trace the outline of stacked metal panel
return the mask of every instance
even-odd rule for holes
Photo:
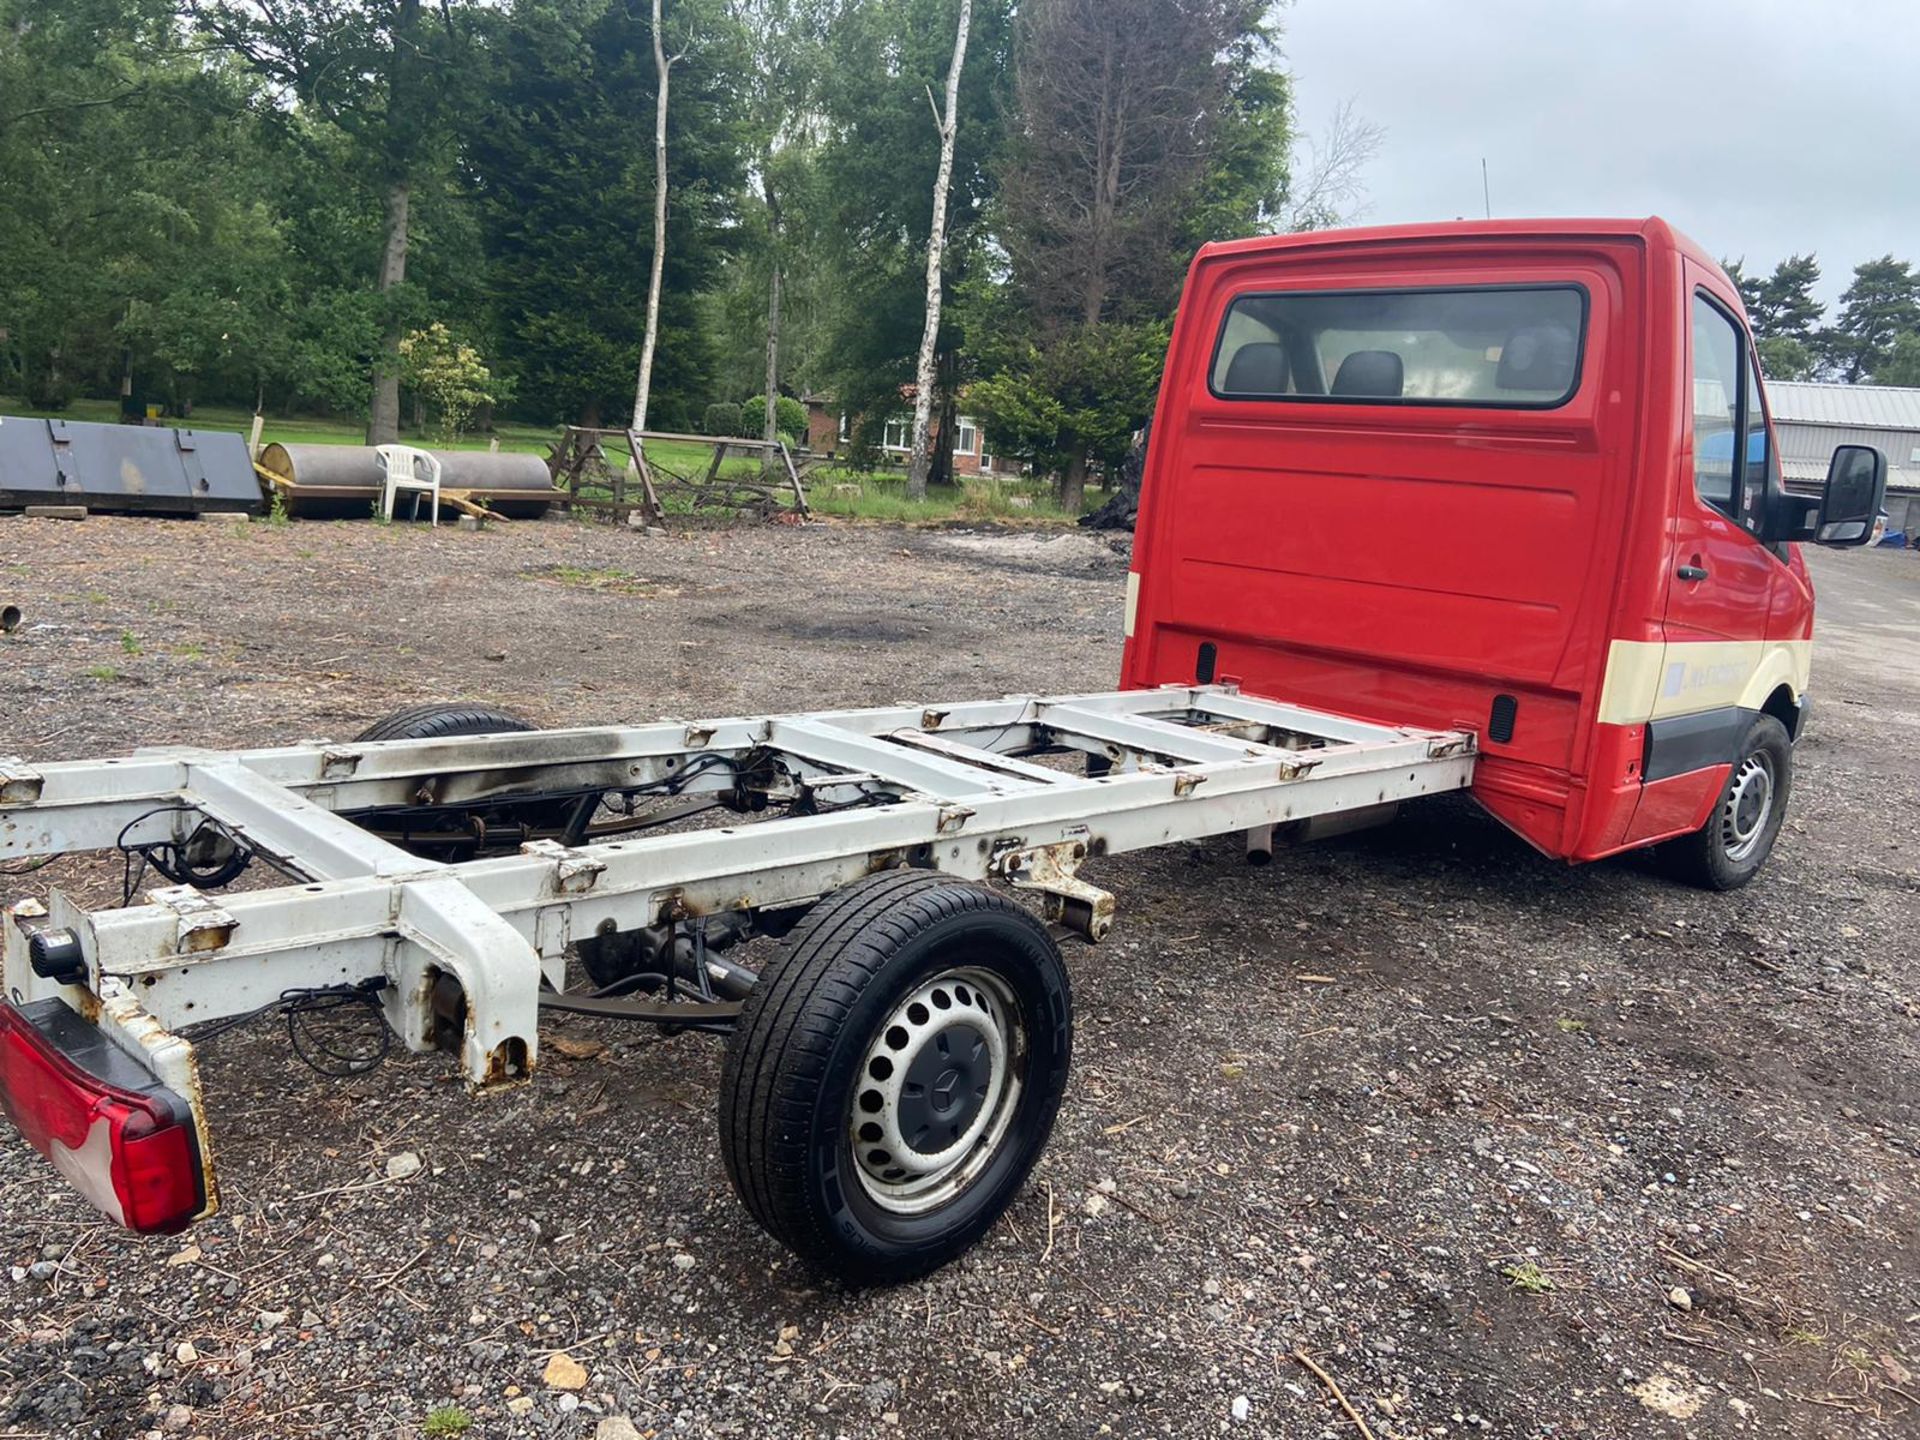
[[[194,515],[212,512],[254,514],[263,510],[262,494],[244,438],[235,433],[0,416],[0,510],[39,506],[80,506],[89,511],[165,515]]]

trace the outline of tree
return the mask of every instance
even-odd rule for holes
[[[1147,420],[1181,276],[1199,242],[1267,227],[1280,217],[1285,175],[1287,97],[1261,0],[1030,0],[1020,10],[1016,63],[1014,131],[1002,167],[998,234],[1008,258],[1008,287],[995,307],[992,377],[969,391],[970,406],[985,413],[998,448],[1059,470],[1062,507],[1078,511],[1090,462],[1118,463],[1131,433]]]
[[[671,67],[686,56],[685,48],[669,57],[665,44],[662,0],[652,0],[652,46],[656,77],[653,193],[653,239],[644,336],[638,372],[631,427],[636,433],[646,429],[653,362],[657,345],[666,246],[669,184],[667,134]]]
[[[647,9],[607,0],[525,0],[490,20],[484,111],[464,140],[466,193],[478,230],[480,301],[490,328],[489,353],[514,386],[514,409],[532,420],[597,425],[626,413],[635,393],[653,257],[650,225],[637,218],[650,208],[654,163],[648,118],[655,111],[655,78]],[[707,402],[723,393],[736,403],[758,383],[753,371],[721,388],[715,386],[713,352],[697,297],[720,281],[740,227],[739,193],[744,181],[741,135],[729,112],[739,67],[728,46],[704,44],[675,65],[669,148],[670,205],[650,412],[668,428],[692,428]],[[694,9],[703,36],[721,34],[725,15],[713,0],[682,0],[675,10]]]
[[[1808,344],[1790,335],[1763,336],[1755,341],[1762,372],[1767,379],[1796,381],[1812,379],[1817,367],[1815,354]]]
[[[1820,335],[1824,367],[1851,385],[1880,370],[1888,360],[1897,337],[1920,328],[1920,277],[1908,263],[1888,255],[1856,265],[1853,281],[1841,297],[1841,310],[1834,326]]]
[[[940,93],[951,65],[958,0],[842,0],[825,32],[818,93],[820,142],[814,176],[813,257],[831,297],[818,314],[819,358],[812,371],[853,421],[853,451],[869,454],[884,424],[903,410],[903,395],[915,380],[919,347],[925,333],[925,273],[940,149],[928,143],[929,93]],[[997,263],[985,220],[996,181],[991,162],[1002,141],[1009,96],[1012,0],[973,0],[966,63],[959,76],[956,135],[942,259],[943,295],[954,297]],[[967,382],[972,360],[966,307],[944,303],[936,343],[936,402],[949,421],[956,391]],[[928,483],[942,484],[951,474],[950,446],[936,446]]]
[[[925,498],[931,455],[931,422],[936,374],[935,361],[943,298],[942,273],[948,198],[951,185],[958,118],[958,96],[972,14],[972,0],[961,0],[956,39],[946,81],[944,106],[934,112],[941,152],[933,193],[932,214],[927,251],[925,294],[925,321],[916,366],[914,413],[911,434],[907,495],[912,501]]]
[[[1747,275],[1743,260],[1724,259],[1720,263],[1740,295],[1749,320],[1763,371],[1770,380],[1805,380],[1815,375],[1823,342],[1820,324],[1826,308],[1812,293],[1820,278],[1820,268],[1814,255],[1793,255],[1777,264],[1770,276]]]
[[[1880,385],[1911,387],[1920,387],[1920,331],[1910,330],[1900,335],[1890,346],[1887,359],[1872,372],[1873,383]]]
[[[813,157],[821,34],[830,14],[832,0],[733,0],[732,19],[742,52],[740,70],[756,75],[756,83],[747,88],[745,125],[761,202],[758,222],[744,241],[750,257],[733,278],[733,295],[721,297],[709,312],[717,327],[728,327],[736,316],[747,313],[740,288],[751,287],[761,365],[755,381],[763,394],[778,394],[782,387],[782,348],[790,266],[797,260],[788,233],[794,217],[805,227]],[[761,437],[771,447],[778,437],[770,411]],[[802,258],[801,310],[811,309]],[[779,462],[770,447],[762,460],[769,473]]]
[[[496,394],[492,372],[476,349],[453,336],[444,324],[437,321],[425,328],[413,331],[399,343],[404,377],[410,386],[434,406],[443,440],[454,441],[464,432],[476,411],[495,402]]]
[[[285,361],[303,291],[296,285],[277,146],[248,108],[250,78],[223,57],[200,55],[175,24],[169,0],[0,0],[0,375],[0,386],[43,408],[60,408],[76,395],[121,393],[129,403],[163,399],[181,411],[211,394],[254,393]]]
[[[1815,255],[1793,255],[1780,262],[1768,278],[1754,286],[1751,295],[1744,288],[1742,294],[1756,338],[1787,338],[1809,347],[1813,344],[1826,309],[1812,294],[1821,274]]]
[[[1357,114],[1351,99],[1336,106],[1324,131],[1300,138],[1290,159],[1280,227],[1291,233],[1351,225],[1364,211],[1365,169],[1377,156],[1384,142],[1385,129]]]
[[[1722,257],[1720,261],[1721,267],[1733,284],[1750,316],[1760,303],[1764,279],[1759,276],[1746,274],[1744,257],[1737,259]]]
[[[454,115],[464,98],[462,80],[470,71],[467,43],[472,0],[448,0],[440,0],[431,22],[420,0],[364,0],[347,6],[332,0],[182,0],[209,45],[239,57],[268,85],[270,105],[292,105],[348,135],[378,182],[384,234],[374,284],[384,301],[382,353],[374,368],[368,423],[368,443],[389,443],[399,436],[400,341],[409,327],[405,287],[416,189],[447,162]]]

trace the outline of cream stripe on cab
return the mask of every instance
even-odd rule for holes
[[[1600,723],[1626,725],[1734,706],[1758,710],[1778,686],[1785,683],[1799,700],[1809,684],[1812,642],[1808,640],[1644,642],[1612,641],[1598,713]]]

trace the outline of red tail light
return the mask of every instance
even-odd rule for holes
[[[103,1213],[131,1230],[148,1233],[176,1234],[204,1210],[206,1199],[196,1128],[189,1105],[59,1000],[45,1000],[20,1008],[0,1001],[0,1105],[26,1138]]]

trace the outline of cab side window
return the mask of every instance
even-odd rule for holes
[[[1699,499],[1737,520],[1740,508],[1735,482],[1736,438],[1738,430],[1743,347],[1739,330],[1731,317],[1698,293],[1692,301],[1693,403],[1693,453],[1694,483]]]

